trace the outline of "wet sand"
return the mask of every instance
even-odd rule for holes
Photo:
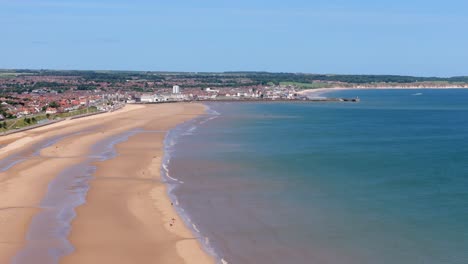
[[[68,121],[0,138],[0,143],[9,144],[0,149],[0,159],[19,153],[32,153],[35,145],[61,135],[67,136],[47,145],[36,155],[30,155],[25,159],[0,173],[0,263],[9,263],[26,244],[32,244],[26,238],[32,219],[42,211],[41,202],[48,190],[49,183],[66,169],[81,163],[88,159],[93,146],[105,139],[136,128],[154,131],[133,134],[127,141],[115,145],[118,155],[107,160],[95,162],[96,170],[84,205],[77,208],[77,216],[72,222],[69,240],[75,249],[72,254],[61,259],[60,263],[214,263],[213,259],[202,250],[198,242],[178,217],[168,198],[165,185],[160,181],[160,169],[165,131],[204,112],[204,106],[197,104],[167,104],[144,106],[129,106],[117,112]],[[23,263],[43,263],[36,254],[24,257]]]

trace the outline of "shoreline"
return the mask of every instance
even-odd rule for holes
[[[99,250],[101,254],[91,256],[91,260],[83,263],[106,263],[105,258],[123,254],[136,260],[139,255],[143,263],[150,262],[158,259],[165,263],[214,263],[213,258],[206,253],[194,235],[181,221],[177,221],[177,228],[170,227],[170,219],[179,217],[171,205],[165,184],[160,177],[161,162],[160,155],[154,154],[149,145],[161,149],[163,139],[161,135],[179,122],[201,115],[204,108],[201,104],[178,104],[171,106],[128,106],[116,112],[92,116],[77,120],[69,120],[2,137],[0,141],[4,145],[0,152],[0,158],[10,157],[16,153],[34,153],[39,142],[50,140],[34,157],[29,155],[0,172],[0,217],[2,238],[0,242],[0,262],[9,263],[30,241],[25,237],[31,226],[33,219],[44,211],[41,204],[44,200],[49,186],[63,171],[84,161],[92,154],[91,146],[120,133],[141,127],[146,131],[130,137],[127,141],[119,142],[114,146],[117,155],[108,160],[92,163],[97,169],[90,183],[85,205],[75,208],[76,215],[71,224],[71,233],[66,238],[75,249],[72,254],[60,259],[60,263],[74,263],[72,256],[82,259],[87,250],[95,251],[95,243],[102,238],[101,234],[93,232],[82,241],[74,240],[74,234],[86,231],[74,225],[83,221],[88,223],[99,222],[94,214],[83,214],[79,209],[91,204],[101,212],[108,213],[110,203],[100,203],[96,196],[105,196],[110,194],[110,188],[100,188],[102,183],[107,182],[121,186],[123,194],[127,195],[127,185],[135,185],[136,191],[119,205],[123,212],[103,223],[108,226],[117,219],[125,219],[134,223],[135,228],[144,237],[151,232],[151,239],[138,239],[133,242],[143,244],[140,249],[126,243],[109,251]],[[115,167],[128,166],[127,171],[145,172],[147,176],[138,175],[133,179],[118,176],[119,171]],[[131,237],[125,226],[107,234],[108,239],[118,234]],[[33,246],[34,250],[47,253],[48,248],[42,242]],[[131,153],[135,143],[140,147],[142,151]],[[111,263],[130,263],[122,258]],[[142,247],[148,252],[148,257],[141,253]],[[109,239],[107,247],[112,247],[113,239]],[[144,160],[140,167],[131,165]],[[29,258],[29,260],[40,261],[40,258]],[[147,195],[142,195],[141,190],[145,190]],[[125,155],[128,151],[133,155]],[[52,141],[55,136],[58,140]]]
[[[94,117],[88,117],[82,120],[87,122],[73,121],[69,120],[6,136],[0,138],[0,142],[3,146],[0,150],[0,160],[7,161],[4,165],[5,169],[0,172],[0,224],[0,263],[9,263],[28,241],[26,236],[33,217],[43,210],[41,203],[48,189],[50,183],[60,172],[73,165],[79,163],[87,152],[87,146],[94,140],[89,129],[104,125],[104,121],[108,123],[115,119],[118,115],[109,113]],[[118,113],[119,115],[141,108],[137,106],[130,106]]]
[[[86,203],[76,209],[77,216],[73,221],[69,239],[76,248],[75,252],[63,258],[60,263],[70,264],[79,263],[148,263],[152,262],[193,264],[198,263],[215,263],[213,258],[207,253],[191,231],[184,223],[172,204],[168,191],[168,185],[164,180],[161,173],[164,150],[164,140],[166,133],[184,121],[191,120],[203,114],[205,108],[198,104],[176,104],[172,105],[146,107],[148,115],[160,115],[154,120],[145,122],[140,126],[142,130],[129,137],[126,141],[119,142],[114,147],[117,155],[109,160],[95,162],[96,170],[91,181]],[[163,109],[175,109],[162,114]],[[100,248],[99,252],[93,249],[96,245]],[[102,208],[106,208],[107,212],[102,212]],[[92,244],[90,237],[94,238]]]
[[[167,131],[164,136],[161,160],[157,163],[154,164],[154,169],[158,168],[159,172],[159,177],[163,184],[163,194],[167,199],[166,205],[160,204],[159,209],[167,214],[175,213],[183,224],[183,228],[174,232],[182,236],[187,235],[187,232],[195,237],[196,243],[188,240],[181,240],[176,243],[177,254],[184,259],[184,263],[189,264],[197,264],[201,263],[193,259],[203,259],[205,263],[217,263],[217,255],[208,248],[207,249],[204,242],[198,237],[195,229],[187,222],[184,214],[185,210],[181,207],[179,207],[177,198],[173,193],[168,179],[175,180],[169,176],[168,166],[165,162],[170,162],[170,157],[169,153],[171,145],[169,147],[167,140],[172,134],[177,129],[200,119],[209,113],[210,108],[204,103],[199,104],[203,107],[203,111],[190,119],[184,121],[174,126]],[[198,252],[193,253],[193,248],[203,250],[202,255]],[[152,195],[156,196],[161,190],[155,189]],[[171,222],[169,222],[169,229],[171,232]]]
[[[332,92],[347,90],[414,90],[435,89],[439,90],[460,89],[468,89],[468,87],[385,87],[381,86],[383,87],[356,87],[358,88],[350,87],[337,87],[327,88],[305,89],[297,92],[298,94],[310,96],[319,98],[324,97],[323,95],[327,93]]]
[[[180,205],[177,195],[173,193],[184,182],[170,174],[171,170],[171,161],[172,157],[171,155],[176,149],[179,139],[184,136],[189,135],[200,125],[205,123],[219,116],[219,113],[211,109],[209,105],[202,103],[205,108],[204,114],[198,116],[179,124],[170,130],[169,130],[164,139],[164,152],[161,164],[161,176],[165,183],[165,191],[170,200],[171,203],[177,213],[183,221],[185,225],[195,237],[197,237],[198,242],[206,253],[210,255],[214,259],[215,263],[219,263],[228,264],[216,251],[210,243],[209,237],[203,236],[203,233],[198,228],[196,224],[192,219],[190,213]],[[179,253],[183,254],[184,249],[184,245],[180,244],[178,248]]]

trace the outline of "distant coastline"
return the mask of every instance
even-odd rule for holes
[[[333,98],[321,95],[340,89],[377,89],[468,88],[468,76],[444,77],[424,77],[389,75],[354,75],[254,72],[195,72],[102,71],[26,70],[0,70],[0,133],[6,134],[20,131],[24,128],[30,128],[56,120],[96,112],[112,111],[123,105],[139,103],[200,102],[214,101],[219,102],[322,102],[326,101],[337,102],[356,102],[358,98]]]
[[[461,85],[459,86],[437,86],[433,87],[427,86],[422,87],[420,86],[411,86],[405,87],[389,86],[367,87],[363,86],[351,87],[339,87],[325,88],[307,89],[299,91],[298,94],[305,95],[311,97],[325,97],[324,94],[331,92],[347,90],[410,90],[433,89],[468,89],[468,85]]]

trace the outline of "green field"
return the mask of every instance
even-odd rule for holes
[[[309,83],[291,82],[280,82],[280,85],[284,86],[288,86],[289,85],[304,89],[312,89],[325,88],[329,88],[333,86],[332,84],[324,83]]]
[[[90,107],[86,109],[81,109],[64,113],[60,113],[52,115],[54,119],[61,118],[66,118],[70,117],[85,114],[98,112],[96,107]]]
[[[35,75],[32,73],[23,73],[7,72],[0,72],[0,78],[13,78],[23,75]]]
[[[0,78],[13,78],[17,76],[17,74],[13,73],[1,73],[0,71]]]

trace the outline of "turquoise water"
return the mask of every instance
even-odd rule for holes
[[[361,264],[468,263],[468,90],[361,90],[334,92],[333,97],[361,97],[361,103],[221,103],[208,106],[219,115],[202,118],[178,128],[175,145],[171,149],[169,169],[172,177],[183,181],[172,191],[184,213],[195,226],[206,246],[229,263],[342,263]]]

